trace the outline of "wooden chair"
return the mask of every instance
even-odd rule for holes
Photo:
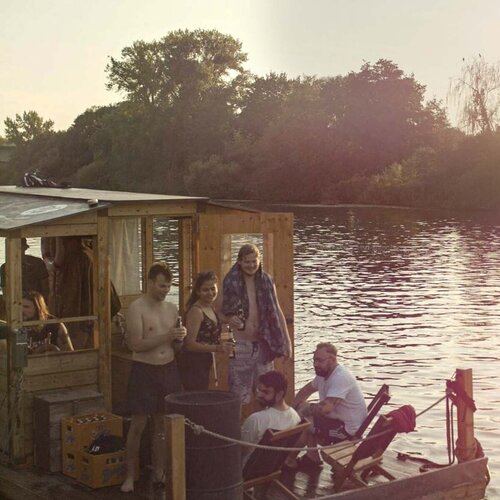
[[[357,439],[361,438],[366,429],[367,429],[378,413],[383,405],[387,404],[391,397],[389,393],[389,387],[387,384],[383,384],[378,391],[369,404],[367,408],[367,416],[355,434],[354,433],[354,438]]]
[[[376,472],[391,480],[396,479],[391,474],[381,467],[382,455],[397,434],[392,425],[392,419],[381,416],[372,428],[364,441],[357,443],[346,441],[339,443],[333,448],[329,448],[321,451],[322,459],[331,466],[334,476],[334,487],[335,491],[339,491],[346,479],[350,479],[355,485],[363,487],[367,485],[366,479],[371,472]]]
[[[260,449],[254,449],[243,469],[243,486],[245,499],[256,499],[250,491],[255,487],[263,487],[268,488],[272,484],[279,488],[287,497],[296,500],[300,499],[280,481],[281,469],[289,453],[288,451]],[[285,447],[293,447],[296,443],[299,437],[310,425],[306,420],[296,426],[285,430],[277,431],[268,429],[262,438],[259,444],[270,446]]]

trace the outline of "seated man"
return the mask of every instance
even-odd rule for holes
[[[252,443],[258,443],[268,429],[279,430],[287,429],[295,426],[299,424],[301,419],[297,412],[292,408],[287,405],[284,399],[288,385],[285,376],[280,372],[273,370],[259,376],[257,390],[256,399],[265,409],[251,414],[244,422],[242,428],[242,440]],[[251,447],[242,447],[242,462],[244,466],[252,451]]]
[[[337,362],[337,349],[333,344],[324,342],[317,344],[313,360],[316,377],[298,392],[292,406],[297,409],[302,416],[313,422],[308,434],[302,436],[297,446],[303,446],[314,447],[318,444],[324,445],[333,444],[351,438],[360,426],[367,415],[367,407],[358,383],[350,371]],[[291,453],[285,464],[290,468],[319,468],[322,464],[317,450],[308,450],[306,454],[298,460],[294,459],[297,453]],[[318,390],[320,403],[306,403],[307,399]]]

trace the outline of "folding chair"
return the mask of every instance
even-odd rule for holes
[[[263,486],[267,488],[272,484],[278,487],[287,497],[296,500],[300,499],[280,481],[281,469],[288,455],[288,451],[260,449],[255,449],[250,456],[243,470],[243,486],[245,499],[253,499],[255,498],[249,490],[255,487]],[[277,431],[268,429],[259,443],[263,445],[281,447],[293,447],[302,433],[310,426],[310,422],[304,421],[294,427],[285,430]]]
[[[335,491],[339,491],[345,480],[349,479],[357,486],[363,487],[367,485],[366,479],[371,472],[376,472],[381,474],[389,480],[396,479],[391,474],[381,467],[382,455],[397,434],[392,425],[392,419],[381,415],[366,437],[362,442],[349,444],[349,440],[339,443],[333,448],[329,448],[321,451],[322,459],[331,466],[334,476],[334,487]]]
[[[391,398],[389,391],[389,387],[387,384],[383,384],[378,391],[369,404],[367,408],[367,416],[362,423],[354,435],[354,438],[357,439],[361,438],[366,429],[367,429],[375,417],[379,412],[382,406],[386,404]]]

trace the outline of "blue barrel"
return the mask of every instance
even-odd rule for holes
[[[186,486],[187,500],[238,500],[243,499],[241,455],[240,445],[221,440],[203,433],[198,435],[193,432],[190,427],[186,426]],[[240,440],[240,397],[230,392],[218,391],[189,391],[181,393],[169,394],[165,399],[165,409],[167,414],[180,414],[197,424],[213,432]]]

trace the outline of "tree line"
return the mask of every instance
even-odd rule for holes
[[[454,84],[455,98],[468,107],[463,119],[476,124],[468,134],[450,125],[443,106],[435,100],[425,101],[425,86],[384,58],[345,75],[321,78],[310,76],[291,78],[284,74],[253,75],[243,68],[247,58],[238,39],[213,30],[178,31],[152,42],[138,41],[123,49],[119,58],[110,57],[106,70],[108,89],[122,93],[124,99],[118,104],[90,108],[77,117],[67,131],[53,132],[53,123],[32,111],[5,120],[6,140],[17,145],[9,164],[0,167],[0,183],[18,183],[24,172],[38,170],[39,174],[80,187],[208,196],[214,198],[251,199],[278,202],[353,203],[395,204],[413,206],[500,209],[500,132],[496,126],[498,106],[493,102],[495,74],[483,75],[490,88],[466,94],[470,86],[466,70]],[[481,67],[469,75],[473,80]]]

